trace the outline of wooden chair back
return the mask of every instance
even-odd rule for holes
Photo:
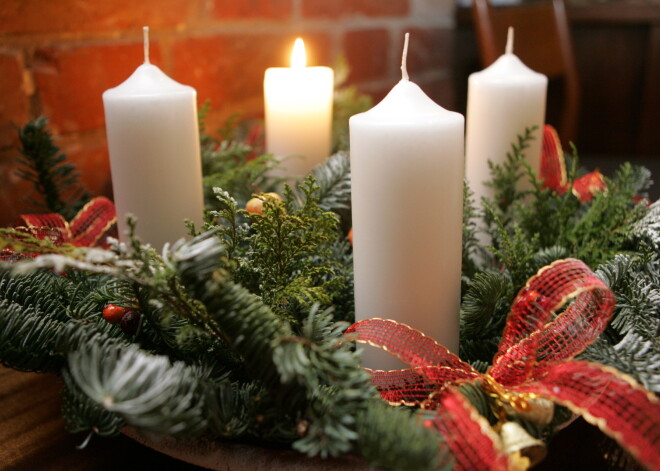
[[[514,53],[531,69],[546,75],[550,81],[550,89],[559,78],[562,83],[562,101],[559,112],[559,123],[549,123],[555,125],[563,142],[576,141],[579,112],[579,84],[570,31],[563,0],[553,0],[509,6],[494,7],[486,0],[472,0],[472,8],[482,64],[485,68],[504,53],[508,27],[514,26]]]

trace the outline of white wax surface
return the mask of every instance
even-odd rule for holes
[[[488,68],[470,75],[468,86],[466,150],[466,176],[478,202],[482,196],[493,197],[493,190],[485,186],[483,182],[492,180],[487,161],[499,164],[505,162],[507,153],[511,151],[511,143],[517,143],[517,135],[524,135],[526,128],[537,127],[533,134],[534,138],[523,155],[536,173],[540,170],[540,157],[542,141],[542,132],[545,116],[547,77],[533,71],[523,64],[516,55],[508,53],[503,55]]]
[[[265,73],[264,84],[266,139],[267,151],[280,158],[294,155],[295,157],[283,160],[281,174],[289,176],[301,176],[306,174],[315,166],[328,158],[331,150],[332,105],[333,101],[333,70],[327,67],[294,67],[290,68],[268,68]]]
[[[203,196],[198,125],[196,103],[196,91],[191,87],[182,85],[169,78],[155,65],[143,64],[122,84],[103,93],[103,97],[115,204],[117,209],[120,238],[124,241],[125,213],[132,213],[138,217],[137,233],[143,241],[158,249],[166,242],[173,242],[187,234],[183,219],[191,219],[199,226],[203,215]]]
[[[433,338],[454,352],[458,353],[461,260],[464,117],[437,105],[414,83],[402,79],[377,106],[350,119],[353,237],[354,251],[356,320],[374,317],[393,319],[407,324]],[[382,369],[397,368],[397,362],[388,362],[382,354],[365,357],[365,366]]]

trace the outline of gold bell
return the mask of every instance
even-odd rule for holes
[[[544,442],[531,436],[521,425],[515,422],[505,422],[500,427],[499,433],[502,441],[502,447],[505,452],[512,457],[527,458],[531,467],[537,464],[547,455],[547,450]]]
[[[542,426],[546,426],[552,421],[554,414],[554,403],[547,399],[539,397],[535,397],[526,399],[527,408],[524,410],[517,409],[506,403],[504,405],[504,409],[507,414],[511,416],[514,415],[533,422]]]

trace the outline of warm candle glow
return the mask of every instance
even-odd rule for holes
[[[294,44],[291,56],[291,68],[306,68],[306,53],[304,43],[301,38],[297,38],[294,43]]]
[[[304,176],[315,166],[327,159],[330,154],[331,146],[333,91],[334,75],[332,69],[325,67],[307,67],[305,47],[302,38],[297,38],[292,49],[290,67],[273,67],[266,70],[264,77],[264,91],[267,152],[281,159],[281,165],[275,173],[288,178]]]

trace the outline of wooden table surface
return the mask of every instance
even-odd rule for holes
[[[4,471],[74,471],[137,470],[141,471],[162,470],[198,471],[204,469],[174,459],[146,447],[122,435],[111,438],[94,437],[85,449],[77,451],[76,446],[83,442],[85,434],[71,434],[66,431],[60,410],[61,403],[60,399],[61,381],[56,376],[17,372],[0,366],[0,469]]]
[[[0,470],[5,471],[77,471],[134,470],[138,471],[167,470],[198,471],[204,469],[175,459],[148,448],[122,435],[112,438],[94,437],[84,450],[75,449],[86,438],[84,433],[73,435],[67,432],[60,411],[60,399],[61,381],[56,376],[17,372],[0,366]],[[550,444],[549,454],[545,461],[533,469],[541,471],[560,470],[607,470],[624,469],[618,466],[613,467],[603,460],[603,440],[608,440],[595,428],[579,420],[557,435]],[[227,466],[227,470],[236,471],[240,470],[253,471],[252,467],[238,467]],[[282,466],[281,464],[271,469],[301,469],[298,465]]]

